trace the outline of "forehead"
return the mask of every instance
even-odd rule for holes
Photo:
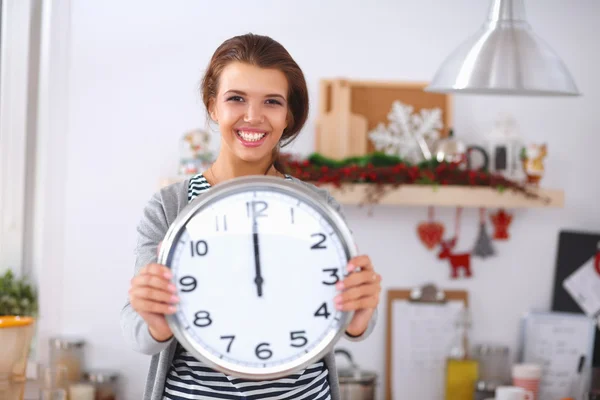
[[[219,92],[224,93],[229,90],[236,90],[245,92],[252,95],[279,94],[287,98],[288,83],[285,74],[277,69],[272,69],[262,68],[252,65],[238,62],[234,62],[227,65],[223,70],[219,79]]]

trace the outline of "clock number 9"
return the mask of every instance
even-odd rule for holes
[[[273,353],[269,348],[268,350],[269,343],[261,343],[255,348],[255,353],[258,358],[262,360],[266,360],[272,357]]]
[[[190,241],[191,249],[191,256],[193,257],[197,255],[200,256],[205,256],[208,252],[208,247],[207,242],[203,240],[201,240],[194,242],[195,241]]]
[[[182,287],[184,287],[180,290],[183,292],[191,292],[196,289],[197,285],[197,282],[195,278],[191,276],[185,276],[181,278],[179,282]]]

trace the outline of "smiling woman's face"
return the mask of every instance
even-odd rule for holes
[[[209,109],[211,118],[218,123],[222,138],[221,151],[228,151],[229,155],[246,162],[259,163],[272,157],[272,151],[277,145],[287,124],[288,106],[288,83],[285,75],[277,69],[266,69],[239,62],[232,62],[225,67],[221,73],[216,98],[212,99]]]

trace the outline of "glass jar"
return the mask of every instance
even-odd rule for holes
[[[484,344],[479,344],[474,347],[473,352],[473,356],[479,363],[479,379],[482,381],[499,383],[500,384],[506,384],[511,383],[509,351],[509,347],[504,345]]]
[[[68,337],[55,337],[50,339],[50,366],[56,368],[65,367],[67,372],[67,380],[70,382],[77,382],[81,380],[83,376],[84,364],[84,346],[85,342],[81,339]]]
[[[96,395],[95,400],[117,400],[118,386],[117,388],[118,374],[116,371],[108,370],[91,370],[86,372],[84,378],[85,382],[91,383],[95,388]]]

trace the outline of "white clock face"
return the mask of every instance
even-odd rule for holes
[[[180,299],[176,317],[178,326],[189,345],[207,360],[232,372],[254,375],[267,375],[307,360],[329,342],[340,330],[349,315],[335,309],[334,297],[339,293],[334,284],[344,278],[349,254],[332,223],[307,203],[283,192],[257,190],[234,194],[211,203],[190,219],[171,247],[169,264],[172,270]]]

